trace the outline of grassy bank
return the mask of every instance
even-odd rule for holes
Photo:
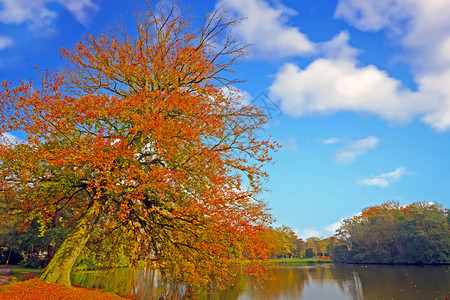
[[[281,259],[270,259],[269,262],[275,264],[298,264],[317,263],[331,263],[331,259],[327,258],[319,258],[321,259],[315,258],[285,258]]]
[[[12,271],[13,275],[12,282],[24,281],[36,278],[40,276],[43,272],[44,271],[43,269],[39,269],[25,268],[17,266],[11,266]]]

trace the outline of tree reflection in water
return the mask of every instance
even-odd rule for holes
[[[270,270],[269,279],[262,283],[262,289],[248,284],[246,289],[240,296],[233,299],[352,299],[346,296],[350,294],[350,289],[357,291],[354,287],[354,275],[349,272],[343,275],[350,280],[340,280],[339,285],[334,276],[334,266],[326,264],[327,265],[301,266],[280,266]],[[220,298],[223,299],[230,299],[232,298]]]
[[[399,266],[365,265],[344,265],[324,264],[309,266],[279,266],[271,269],[268,280],[258,283],[245,276],[239,276],[233,286],[222,292],[212,292],[202,295],[201,299],[221,300],[272,299],[299,299],[303,300],[316,299],[351,299],[355,300],[374,299],[445,299],[446,292],[450,296],[449,286],[450,278],[449,266]],[[136,295],[138,300],[157,299],[163,296],[167,299],[182,299],[186,296],[187,290],[183,285],[163,281],[160,275],[156,270],[148,269],[137,270],[127,269],[118,269],[107,272],[74,273],[72,279],[74,284],[92,288],[98,288],[124,295]]]
[[[100,289],[106,291],[113,292],[120,295],[135,295],[139,299],[153,299],[184,299],[187,293],[187,289],[184,285],[163,280],[158,270],[147,268],[142,269],[116,269],[108,271],[82,272],[72,273],[71,279],[73,284],[85,287]]]

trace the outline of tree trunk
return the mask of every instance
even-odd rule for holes
[[[44,272],[39,278],[49,283],[59,283],[67,286],[71,286],[70,278],[70,274],[73,266],[82,249],[85,245],[97,221],[100,214],[100,208],[96,209],[94,205],[91,205],[82,217],[81,216],[74,228],[66,238],[46,268]]]
[[[6,261],[6,265],[5,263],[6,267],[8,265],[12,250],[12,248],[8,249],[10,250],[9,253],[7,260]]]
[[[48,246],[47,255],[45,263],[45,267],[47,267],[53,258],[55,254],[56,250],[56,241],[53,239],[49,244]]]
[[[46,268],[52,259],[56,251],[56,246],[57,242],[55,238],[53,238],[49,244],[47,254],[45,266]],[[57,209],[55,213],[54,218],[52,224],[52,228],[55,228],[59,226],[59,223],[61,215],[61,209]]]

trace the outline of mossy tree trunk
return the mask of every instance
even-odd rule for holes
[[[49,283],[59,283],[67,286],[71,286],[70,278],[70,274],[73,266],[82,249],[85,245],[98,219],[101,209],[91,205],[85,213],[85,214],[80,217],[74,228],[66,238],[46,268],[44,272],[39,278]]]

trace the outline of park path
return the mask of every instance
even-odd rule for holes
[[[0,287],[8,283],[12,280],[12,271],[10,266],[0,266]]]

